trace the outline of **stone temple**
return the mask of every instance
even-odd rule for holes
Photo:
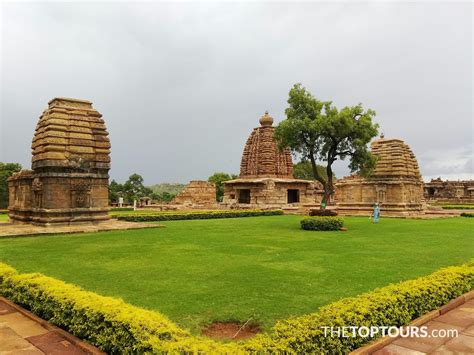
[[[319,183],[313,181],[294,179],[293,174],[293,164],[291,154],[288,149],[280,151],[274,137],[273,118],[266,112],[260,119],[260,126],[252,131],[246,143],[241,160],[240,175],[238,179],[228,181],[224,183],[224,196],[223,203],[230,207],[243,208],[271,208],[298,209],[305,206],[310,207],[316,205],[321,200],[322,190]]]
[[[110,143],[102,115],[94,109],[89,101],[66,98],[53,98],[39,119],[32,143],[32,170],[21,171],[9,178],[9,216],[12,223],[24,222],[47,226],[61,224],[90,223],[108,220],[108,174],[110,167]]]
[[[337,210],[339,214],[354,215],[368,215],[372,210],[374,203],[378,202],[381,206],[381,213],[386,216],[408,216],[423,213],[424,206],[423,191],[423,182],[416,158],[409,146],[399,139],[386,139],[382,136],[371,144],[372,153],[378,158],[374,171],[368,179],[355,175],[338,180],[336,187],[335,199],[337,203]]]

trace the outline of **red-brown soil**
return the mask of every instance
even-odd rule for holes
[[[215,339],[231,339],[238,340],[250,338],[261,332],[260,328],[256,325],[248,324],[243,327],[242,328],[243,324],[235,322],[215,322],[202,330],[202,335]]]

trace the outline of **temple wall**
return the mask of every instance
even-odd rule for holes
[[[172,205],[186,205],[192,207],[200,207],[213,208],[217,206],[216,195],[216,188],[215,184],[207,181],[194,180],[189,183],[170,203]]]
[[[287,206],[309,204],[314,205],[320,203],[322,194],[316,183],[308,181],[297,182],[289,180],[288,182],[276,181],[272,179],[268,179],[263,181],[256,181],[240,179],[238,182],[226,182],[224,189],[224,204],[231,205],[237,205],[243,207],[268,208],[281,208]],[[240,190],[250,190],[250,199],[249,203],[245,203],[239,202]],[[288,202],[288,190],[298,190],[299,201],[291,203]]]

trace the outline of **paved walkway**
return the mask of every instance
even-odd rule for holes
[[[441,311],[442,314],[437,316],[425,323],[417,324],[417,326],[426,326],[429,334],[434,330],[438,331],[451,329],[458,331],[458,336],[413,338],[399,338],[390,343],[379,350],[371,353],[375,355],[384,355],[407,354],[413,355],[430,354],[474,354],[474,299],[471,299],[445,312]]]
[[[89,233],[102,231],[125,230],[139,229],[158,228],[162,227],[161,225],[135,222],[120,221],[113,219],[101,222],[94,224],[83,224],[60,226],[62,225],[55,226],[55,225],[44,227],[46,226],[38,226],[30,224],[24,224],[2,223],[0,225],[0,237],[8,237],[48,235],[58,234],[81,233]]]
[[[101,351],[90,345],[83,342],[62,330],[51,325],[35,316],[34,316],[5,300],[0,297],[0,355],[19,354],[29,355],[44,354],[72,354],[76,355],[95,354],[103,354]]]

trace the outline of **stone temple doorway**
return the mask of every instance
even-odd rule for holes
[[[251,196],[250,189],[241,189],[237,191],[239,191],[238,202],[244,204],[250,204],[250,198]]]
[[[288,189],[288,197],[287,199],[288,203],[299,203],[300,199],[299,189]]]

